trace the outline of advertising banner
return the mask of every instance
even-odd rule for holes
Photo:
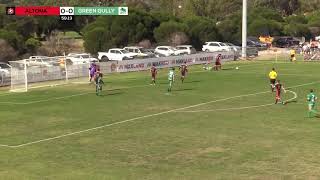
[[[152,65],[154,65],[158,68],[163,68],[174,67],[179,66],[185,62],[189,65],[204,64],[210,62],[214,62],[218,54],[222,54],[222,62],[235,60],[235,56],[233,52],[215,52],[211,53],[203,53],[190,55],[176,56],[165,57],[155,58],[141,59],[121,61],[115,61],[104,63],[100,63],[102,71],[105,73],[120,72],[127,72],[147,70],[151,68]]]

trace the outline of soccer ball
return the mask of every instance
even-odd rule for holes
[[[239,70],[239,67],[237,67],[234,69]]]

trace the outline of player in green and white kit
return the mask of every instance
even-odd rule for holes
[[[96,88],[96,94],[98,97],[101,93],[102,89],[102,85],[104,84],[103,79],[102,80],[103,75],[102,73],[98,71],[96,74],[95,80]]]
[[[172,86],[174,81],[175,73],[174,72],[175,68],[171,68],[168,74],[168,78],[169,82],[168,92],[171,92]]]
[[[312,89],[311,89],[309,94],[307,95],[308,107],[308,116],[309,118],[312,117],[312,114],[318,114],[316,110],[315,111],[315,106],[317,98]]]

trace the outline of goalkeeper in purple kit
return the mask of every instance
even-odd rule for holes
[[[97,65],[94,63],[92,63],[89,69],[90,77],[89,82],[93,81],[91,80],[94,79],[94,77],[97,71]]]

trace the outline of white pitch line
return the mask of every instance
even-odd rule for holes
[[[0,144],[0,148],[1,147],[13,148],[13,146]]]
[[[59,97],[54,98],[46,99],[35,101],[31,101],[24,103],[19,103],[22,105],[26,105],[38,103],[51,101],[53,100],[57,100],[70,98],[74,97],[81,96],[89,94],[93,94],[96,92],[88,92],[84,93],[76,94],[72,95]],[[140,86],[136,86],[121,88],[117,88],[106,90],[107,91],[120,90],[124,89],[128,89],[140,87],[145,87],[150,85],[142,85]]]
[[[11,92],[8,90],[10,92],[4,92],[0,93],[0,97],[5,96],[7,96],[13,94],[13,92]]]
[[[50,101],[55,100],[57,100],[69,98],[79,96],[90,94],[93,92],[86,92],[84,93],[74,94],[72,95],[59,97],[46,99],[42,100],[35,101],[23,102],[19,103],[21,102],[1,102],[0,100],[0,104],[4,104],[19,105],[25,105],[37,103]]]
[[[177,111],[175,112],[182,113],[192,113],[207,112],[223,111],[239,110],[248,109],[258,108],[261,107],[270,106],[274,105],[274,103],[270,103],[270,104],[259,105],[253,106],[240,107],[236,108],[229,108],[221,109],[207,110],[203,110],[187,111]]]
[[[82,133],[103,128],[112,126],[129,122],[137,120],[155,116],[166,114],[177,111],[186,109],[200,106],[205,105],[211,103],[223,101],[227,100],[241,97],[250,96],[263,93],[267,93],[265,92],[259,92],[257,93],[247,94],[243,95],[235,96],[227,98],[210,101],[198,104],[180,108],[162,112],[148,115],[138,117],[121,121],[113,123],[100,126],[84,130],[74,132],[65,134],[63,135],[53,137],[30,142],[18,145],[0,145],[1,146],[13,148],[16,148],[29,145],[38,143],[52,140],[57,139],[64,137]]]
[[[296,92],[289,90],[285,90],[288,92],[290,92],[294,94],[294,97],[290,99],[285,101],[285,102],[289,102],[294,100],[298,98],[298,96]]]
[[[70,84],[65,82],[64,83],[58,84],[50,84],[38,86],[32,86],[32,85],[27,88],[29,89],[41,89],[49,87],[60,86],[65,86]]]
[[[242,64],[238,62],[236,63],[231,63],[225,65],[228,65],[226,66],[239,64],[239,67],[243,67],[258,66],[264,65],[275,64],[271,62],[262,62],[256,61],[252,63],[257,63],[255,64],[251,64],[246,62]],[[36,87],[29,87],[29,89],[42,88],[46,87],[67,85],[74,84],[87,84],[87,82],[71,82],[69,83],[57,84],[40,86]],[[54,98],[45,100],[39,100],[40,102],[44,102],[54,100],[59,100],[61,97],[61,99],[73,97],[85,95],[85,94],[80,93],[82,94],[79,94],[68,96],[59,97],[59,99]],[[0,104],[5,104],[20,105],[24,105],[36,103],[38,103],[37,101],[33,102],[33,101],[30,103],[28,102],[24,103],[6,102],[0,102]],[[6,96],[14,94],[13,92],[3,92],[5,93],[0,93],[0,97],[2,96]],[[192,71],[192,73],[202,73],[207,72],[209,71],[205,71],[201,70],[203,71]],[[143,85],[141,86],[136,86],[125,88],[122,89],[127,89],[137,87],[143,87],[148,85]],[[301,76],[305,76],[303,75],[298,75]],[[251,74],[255,74],[257,73],[253,73]],[[287,62],[282,62],[285,63]],[[243,73],[245,72],[240,72]],[[199,65],[201,65],[200,63]],[[292,75],[294,75],[293,73]],[[88,94],[90,94],[89,92]]]
[[[24,102],[1,102],[0,100],[0,106],[1,104],[22,105],[26,105],[45,102],[56,100],[66,99],[74,97],[81,96],[89,94],[92,94],[96,92],[87,92],[85,93],[81,93],[67,96],[63,96],[59,97],[46,99],[34,101]],[[128,89],[140,87],[146,87],[150,85],[142,85],[140,86],[135,86],[123,88],[119,88],[107,90],[108,91],[110,91],[119,89]],[[245,65],[247,66],[251,66],[264,65],[266,64],[257,64],[253,65]],[[199,73],[206,72],[208,71],[194,71],[194,73]],[[10,93],[9,93],[5,95],[10,95]]]
[[[238,67],[244,67],[259,66],[273,64],[271,63],[263,63],[249,64],[250,63],[246,64],[243,64],[239,63],[239,65],[236,63],[233,64],[232,63],[226,64],[224,65],[228,68],[232,68],[228,66],[234,66],[238,65]],[[192,71],[192,73],[200,73],[209,72],[211,71],[205,70],[199,70],[197,71]],[[213,65],[212,63],[209,65],[207,66]],[[197,64],[200,65],[202,64]]]
[[[1,102],[0,100],[0,104],[4,104],[19,105],[26,105],[45,102],[56,100],[58,100],[65,99],[74,97],[81,96],[89,94],[93,94],[96,93],[91,91],[89,92],[88,92],[76,94],[65,96],[58,97],[46,99],[39,100],[35,101],[23,102]],[[135,86],[120,88],[109,89],[105,91],[111,91],[116,90],[129,89],[133,88],[142,87],[151,86],[149,85],[143,85],[139,86]]]
[[[120,124],[124,124],[125,123],[130,122],[141,119],[145,119],[145,118],[157,116],[170,113],[173,112],[183,110],[200,106],[216,102],[226,101],[227,100],[236,98],[249,96],[266,93],[271,91],[263,91],[265,92],[260,92],[249,94],[235,96],[221,99],[215,100],[210,101],[189,106],[184,107],[171,110],[157,113],[138,117],[133,118],[113,123],[95,127],[83,130],[65,134],[49,138],[41,139],[42,140],[33,141],[17,145],[6,145],[0,144],[0,147],[17,148],[30,145],[48,141],[58,139],[65,137],[95,130]],[[318,82],[313,82],[294,86],[288,87],[291,88],[305,86],[315,84],[320,82],[320,81],[316,81]]]
[[[286,76],[293,76],[308,77],[314,77],[314,75],[304,75],[300,74],[288,73],[280,73],[279,76],[283,76],[281,75]],[[239,74],[248,74],[263,75],[267,75],[265,74],[260,73],[248,72],[236,72]],[[239,71],[241,71],[240,69]]]
[[[269,103],[271,104],[266,104],[253,106],[249,106],[233,108],[216,109],[210,110],[202,110],[186,111],[176,111],[174,112],[183,113],[190,113],[207,112],[224,111],[237,110],[250,109],[263,107],[275,105],[274,103]],[[285,102],[289,102],[297,98],[297,96],[296,92],[295,92],[288,90],[287,91],[292,93],[293,95],[294,93],[294,97],[285,101]]]

